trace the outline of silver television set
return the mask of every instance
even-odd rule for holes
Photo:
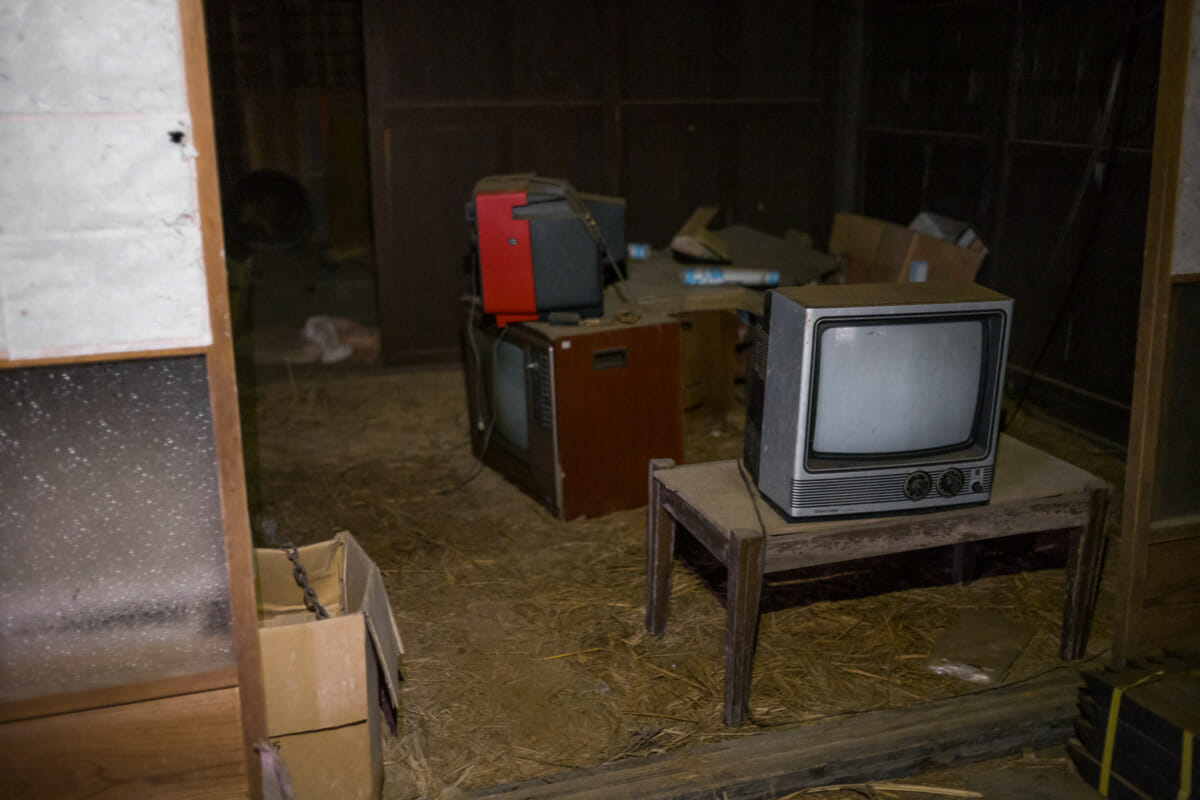
[[[989,502],[992,485],[1013,300],[973,283],[931,282],[790,287],[768,291],[748,378],[744,462],[760,493],[779,511],[793,520],[937,510]]]

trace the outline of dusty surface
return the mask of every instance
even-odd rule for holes
[[[864,563],[834,572],[775,575],[765,594],[751,702],[754,721],[734,731],[721,726],[724,571],[693,549],[675,568],[671,617],[662,639],[643,631],[644,509],[561,523],[490,469],[478,472],[469,449],[463,378],[457,369],[392,371],[360,366],[265,371],[243,387],[252,511],[257,531],[272,527],[299,542],[321,539],[342,528],[351,529],[382,569],[406,650],[400,736],[385,737],[386,799],[426,797],[612,761],[843,712],[898,705],[970,691],[971,685],[925,671],[924,662],[943,629],[961,613],[987,609],[1028,627],[1033,635],[1007,676],[1013,682],[1056,668],[1063,590],[1062,537],[1043,537],[988,548],[979,561],[980,577],[966,586],[948,585],[949,552],[931,551],[892,563]],[[1045,420],[1026,414],[1008,431],[1120,484],[1123,466],[1119,458]],[[737,457],[741,448],[741,422],[736,413],[720,424],[689,414],[684,457],[690,461]],[[1108,645],[1111,626],[1110,574],[1108,569],[1088,653],[1095,664]]]

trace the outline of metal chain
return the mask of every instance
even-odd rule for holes
[[[304,602],[307,609],[315,614],[317,620],[329,619],[329,614],[319,601],[315,589],[310,586],[306,570],[300,562],[297,547],[289,541],[283,544],[282,548],[293,567],[293,576],[296,583],[302,590]]]

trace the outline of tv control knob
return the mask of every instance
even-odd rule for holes
[[[923,471],[918,471],[909,475],[904,484],[904,493],[907,498],[914,501],[922,499],[928,495],[932,487],[932,482],[929,474]]]
[[[939,494],[945,497],[954,497],[962,490],[965,480],[963,473],[958,468],[951,468],[944,471],[939,477],[937,483],[937,490]]]
[[[981,482],[975,481],[971,486],[971,491],[975,493],[979,493],[983,491],[983,486]]]

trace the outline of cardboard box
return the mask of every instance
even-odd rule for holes
[[[970,246],[962,247],[910,229],[904,226],[854,214],[840,213],[835,216],[828,252],[846,258],[846,279],[848,283],[877,282],[904,282],[911,279],[937,281],[973,281],[987,252],[981,240],[975,239]]]
[[[295,790],[295,800],[310,798],[378,798],[382,787],[381,700],[386,700],[394,716],[399,710],[398,686],[401,643],[379,570],[351,534],[343,531],[330,540],[298,549],[310,585],[331,617],[320,621],[306,608],[288,556],[280,549],[256,549],[260,625],[259,636],[262,655],[268,738],[287,764]]]

